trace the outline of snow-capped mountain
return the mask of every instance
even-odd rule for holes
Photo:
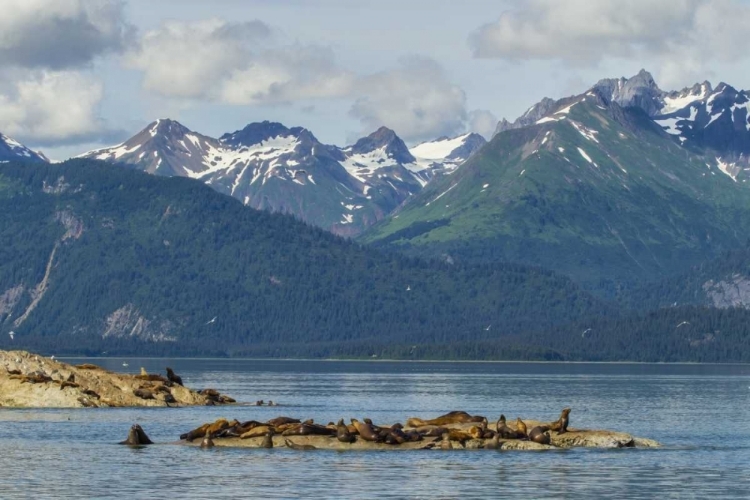
[[[452,138],[442,137],[435,140],[421,143],[409,150],[411,154],[415,159],[421,173],[428,174],[432,177],[438,174],[450,174],[488,142],[481,135],[474,133],[469,133]]]
[[[345,148],[322,144],[309,130],[300,127],[288,128],[279,123],[269,122],[252,123],[240,130],[226,134],[216,139],[199,134],[172,120],[162,119],[154,122],[122,144],[85,153],[82,157],[132,165],[141,170],[157,175],[190,177],[201,180],[223,193],[232,195],[251,207],[292,214],[303,220],[343,235],[354,235],[381,219],[422,187],[437,171],[453,168],[478,147],[479,142],[472,134],[451,140],[439,140],[450,144],[445,150],[445,159],[432,150],[430,158],[415,158],[401,139],[391,130],[384,127]]]
[[[17,141],[0,133],[0,162],[4,162],[18,160],[40,162],[48,162],[49,160],[41,153],[33,151]]]

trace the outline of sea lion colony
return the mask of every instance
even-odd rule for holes
[[[525,423],[519,418],[510,427],[502,414],[492,429],[486,417],[474,416],[462,411],[454,411],[433,419],[409,418],[405,425],[398,423],[388,426],[375,424],[369,419],[360,420],[352,418],[347,425],[342,418],[336,423],[330,422],[325,425],[316,423],[311,419],[303,421],[288,417],[278,417],[265,422],[218,419],[214,422],[206,423],[181,435],[180,439],[191,443],[195,440],[203,438],[202,448],[214,446],[214,440],[233,439],[259,439],[257,447],[274,448],[273,436],[281,436],[285,446],[298,450],[308,450],[317,448],[309,444],[301,444],[294,441],[294,436],[319,436],[324,439],[335,439],[339,442],[351,444],[359,440],[395,446],[411,443],[423,443],[416,448],[457,449],[465,448],[467,442],[474,441],[474,448],[501,449],[501,441],[516,440],[533,441],[540,444],[551,445],[550,432],[560,434],[567,433],[570,409],[565,407],[557,421],[536,425],[528,433]]]

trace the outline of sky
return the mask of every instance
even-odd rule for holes
[[[750,88],[745,28],[750,25],[750,0],[463,0],[101,0],[0,0],[0,131],[56,160],[124,141],[157,118],[171,118],[200,133],[216,137],[256,121],[270,120],[310,129],[322,142],[344,146],[384,125],[392,129],[409,144],[472,131],[490,138],[499,118],[514,119],[543,97],[558,98],[581,93],[602,78],[634,75],[643,67],[651,72],[662,89],[675,90],[706,80],[727,82],[737,88]]]

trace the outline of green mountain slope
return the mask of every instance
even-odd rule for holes
[[[621,108],[592,90],[586,94],[559,102],[555,110],[532,126],[502,132],[453,174],[439,179],[408,201],[397,213],[369,229],[362,241],[419,255],[449,256],[455,261],[484,262],[511,261],[538,265],[567,274],[592,289],[602,289],[612,283],[632,283],[676,274],[744,243],[750,226],[750,187],[724,173],[715,159],[681,147],[638,108]]]
[[[578,289],[570,280],[539,269],[513,265],[466,266],[424,262],[401,256],[383,254],[296,221],[291,217],[254,210],[191,179],[156,177],[129,169],[116,169],[92,160],[76,160],[56,165],[0,164],[0,321],[0,349],[27,348],[57,353],[107,353],[232,355],[363,356],[386,352],[397,344],[421,355],[435,345],[481,340],[494,342],[532,328],[547,328],[592,315],[610,313],[611,309]],[[519,342],[508,347],[508,355],[544,358],[550,351]]]

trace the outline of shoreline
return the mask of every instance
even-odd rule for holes
[[[135,359],[152,360],[172,359],[179,360],[228,361],[249,361],[312,362],[340,362],[381,363],[387,362],[398,363],[434,363],[457,364],[539,364],[578,365],[635,365],[658,366],[746,366],[750,367],[750,363],[740,363],[736,362],[722,363],[684,362],[656,362],[622,361],[536,361],[514,360],[450,360],[404,359],[379,358],[375,359],[365,358],[262,358],[240,357],[212,357],[170,356],[157,357],[153,356],[62,356],[55,358],[62,360],[101,359],[114,360],[131,360]]]

